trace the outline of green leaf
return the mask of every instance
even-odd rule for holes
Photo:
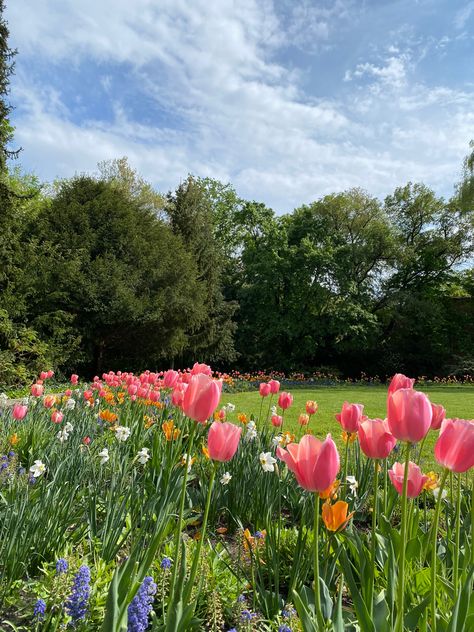
[[[448,629],[448,632],[464,632],[468,629],[465,626],[469,605],[472,597],[472,582],[474,575],[474,567],[469,574],[462,588],[459,592]]]

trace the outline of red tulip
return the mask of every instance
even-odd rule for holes
[[[325,491],[334,482],[340,467],[339,455],[335,444],[329,433],[323,443],[311,435],[304,435],[299,444],[291,443],[284,449],[277,447],[277,456],[286,463],[289,469],[294,473],[299,485],[308,491],[317,492]]]
[[[417,497],[421,492],[425,483],[430,477],[423,475],[418,465],[410,461],[408,469],[407,496],[411,498]],[[388,472],[392,483],[399,495],[402,495],[404,478],[404,464],[395,462],[392,467]]]
[[[219,403],[222,387],[222,381],[213,379],[209,376],[203,373],[199,373],[192,376],[184,396],[182,405],[185,415],[194,420],[200,423],[206,422],[216,409]]]
[[[86,399],[92,399],[93,397],[93,391],[91,390],[85,390],[83,393],[83,397]]]
[[[390,433],[387,421],[379,419],[364,419],[359,425],[358,434],[360,446],[365,455],[374,459],[383,459],[387,457],[393,449],[396,443],[396,438]]]
[[[445,467],[454,472],[459,473],[465,472],[474,466],[474,421],[463,420],[455,418],[443,421],[438,439],[435,445],[435,457],[438,462]]]
[[[213,460],[223,462],[231,461],[237,450],[242,430],[242,428],[228,422],[213,422],[209,429],[208,438],[208,445],[209,457]]]
[[[47,374],[47,378],[52,378],[54,375],[54,371],[52,370],[48,370]]]
[[[388,388],[388,397],[394,392],[400,389],[412,389],[416,380],[408,377],[402,374],[397,373],[393,377]]]
[[[31,388],[31,394],[36,397],[41,397],[44,391],[44,387],[42,385],[38,384],[34,384]]]
[[[177,371],[173,370],[169,370],[165,372],[163,377],[163,381],[165,388],[174,388],[174,387],[178,381],[179,377],[179,375]]]
[[[42,380],[46,380],[48,377],[48,372],[45,371],[41,371],[40,374],[40,379]]]
[[[310,400],[306,402],[306,412],[308,415],[312,415],[316,413],[318,409],[318,404],[314,401]]]
[[[276,414],[271,416],[271,422],[274,427],[278,427],[282,426],[283,420],[282,416]]]
[[[271,394],[275,394],[279,392],[280,386],[280,382],[272,379],[268,383],[270,387],[270,392]]]
[[[153,390],[149,393],[149,397],[151,401],[156,402],[160,399],[160,391],[158,390]]]
[[[91,442],[91,438],[89,436],[85,436],[82,441],[84,445],[89,446]]]
[[[127,389],[129,395],[131,396],[136,395],[138,390],[138,386],[135,384],[130,384]]]
[[[392,393],[388,399],[388,424],[390,432],[399,440],[414,443],[419,441],[425,437],[430,428],[432,417],[432,409],[431,404],[426,395],[410,388],[408,389],[402,388]]]
[[[344,402],[340,413],[336,414],[336,418],[339,422],[341,426],[346,432],[353,433],[357,432],[360,423],[362,419],[362,415],[364,406],[361,404],[351,404],[347,402]]]
[[[431,429],[435,430],[439,430],[443,421],[445,420],[446,416],[446,411],[442,405],[432,404],[432,414]]]
[[[286,392],[282,391],[284,392],[281,392],[278,399],[278,406],[284,410],[288,409],[292,404],[293,402],[293,397],[290,393]]]
[[[270,394],[271,390],[270,384],[268,383],[260,383],[259,390],[260,396],[262,397],[266,397]]]
[[[79,376],[76,374],[72,374],[70,378],[70,380],[71,384],[76,385],[77,385],[79,380]]]
[[[12,414],[13,418],[17,420],[21,420],[26,416],[28,409],[27,405],[15,404],[13,407]]]
[[[53,423],[57,423],[58,424],[62,422],[63,418],[63,413],[59,411],[54,411],[51,415],[51,419]]]

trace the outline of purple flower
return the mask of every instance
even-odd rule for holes
[[[152,606],[157,587],[152,577],[148,576],[144,580],[133,600],[128,607],[128,623],[127,632],[143,632],[148,628],[149,616],[152,610]]]
[[[170,558],[166,557],[164,557],[160,564],[161,568],[161,569],[166,570],[170,569],[172,565],[172,562]]]
[[[79,568],[79,569],[74,578],[71,594],[66,602],[65,607],[66,612],[74,622],[85,618],[90,594],[90,570],[88,566],[84,565]]]
[[[67,573],[68,569],[68,564],[67,560],[63,558],[59,558],[56,563],[56,571],[57,575],[64,574],[62,573]]]
[[[34,608],[33,614],[34,618],[38,620],[39,621],[43,620],[45,615],[46,609],[46,603],[43,599],[39,598],[36,602]]]
[[[241,614],[241,620],[244,622],[248,622],[256,618],[257,617],[256,613],[254,613],[246,609],[244,609]]]
[[[278,629],[278,632],[292,632],[291,628],[289,626],[285,625],[281,625]]]

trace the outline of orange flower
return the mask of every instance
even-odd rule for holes
[[[248,419],[247,415],[243,413],[239,413],[237,416],[238,421],[245,425],[248,423]]]
[[[296,438],[297,437],[293,434],[287,431],[282,436],[282,445],[286,446],[287,445],[290,443],[291,443],[295,442]]]
[[[181,431],[177,428],[176,429],[174,423],[173,419],[163,423],[162,425],[162,429],[165,435],[165,437],[167,441],[176,440],[179,435]]]
[[[341,433],[341,437],[344,443],[348,443],[346,442],[352,443],[356,440],[358,436],[357,433],[349,433],[345,431]]]
[[[327,530],[335,532],[344,528],[354,513],[347,515],[348,509],[348,504],[345,502],[340,500],[331,506],[329,500],[323,504],[322,511],[322,517]]]
[[[108,422],[112,424],[113,423],[118,420],[118,416],[114,413],[108,409],[104,409],[99,413],[99,417],[103,420]]]
[[[144,415],[144,423],[145,429],[147,429],[151,427],[155,422],[154,418],[150,416],[146,415]]]
[[[340,486],[340,482],[341,481],[337,480],[332,484],[327,488],[327,489],[322,492],[319,493],[319,497],[322,499],[336,499],[339,486]]]
[[[220,527],[216,529],[216,532],[221,535],[223,535],[227,533],[228,529],[225,527]]]
[[[203,445],[202,448],[202,452],[206,459],[210,459],[209,451],[207,447]]]
[[[11,446],[14,446],[18,444],[19,440],[18,434],[16,433],[15,433],[9,438],[9,442]]]
[[[428,478],[424,484],[423,489],[428,491],[432,491],[438,487],[439,485],[439,480],[437,475],[435,472],[431,471],[426,475]]]

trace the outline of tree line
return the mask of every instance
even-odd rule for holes
[[[331,194],[279,216],[262,203],[240,199],[232,185],[190,175],[166,196],[156,190],[122,158],[100,163],[97,174],[83,174],[48,185],[14,167],[8,89],[14,54],[8,47],[8,26],[0,19],[0,383],[11,384],[32,380],[38,369],[51,366],[65,374],[73,372],[87,376],[111,369],[183,367],[198,359],[222,368],[336,371],[345,376],[388,375],[398,370],[416,375],[474,374],[474,151],[463,161],[462,174],[447,201],[422,184],[407,183],[381,201],[359,188]]]

